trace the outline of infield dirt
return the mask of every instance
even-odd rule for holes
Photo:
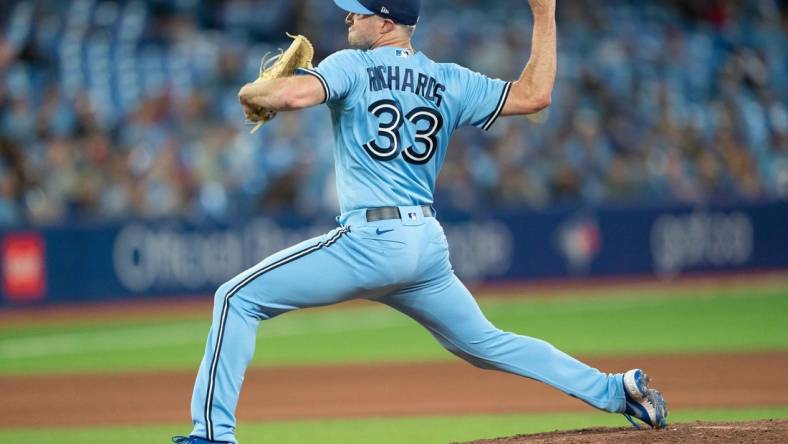
[[[255,368],[248,371],[238,413],[240,421],[261,421],[299,419],[540,412],[589,411],[590,407],[542,384],[511,375],[477,369],[459,361],[445,363],[396,363],[344,366]],[[86,426],[105,425],[145,425],[189,422],[189,404],[195,371],[42,376],[0,376],[0,393],[4,394],[0,408],[0,427]],[[788,353],[721,354],[591,358],[587,362],[606,371],[620,371],[634,367],[646,369],[673,409],[784,406],[788,397],[788,380],[784,372],[788,365]],[[606,441],[565,441],[570,442],[610,442]]]
[[[691,443],[696,444],[715,443],[788,443],[788,420],[765,420],[761,421],[734,423],[696,423],[672,425],[665,429],[640,431],[632,428],[599,428],[562,432],[558,432],[474,441],[465,444],[582,444],[610,443],[623,444],[659,443],[666,444]]]

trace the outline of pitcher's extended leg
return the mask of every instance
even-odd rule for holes
[[[379,300],[413,318],[429,330],[446,349],[479,367],[504,371],[534,379],[548,384],[597,408],[611,412],[623,412],[625,401],[621,374],[609,375],[587,365],[559,350],[545,341],[502,331],[489,322],[466,287],[452,274],[437,282],[400,291]]]

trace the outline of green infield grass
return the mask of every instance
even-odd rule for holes
[[[560,413],[516,415],[481,415],[469,416],[316,421],[293,421],[269,423],[242,423],[239,429],[239,442],[246,444],[266,443],[287,444],[356,444],[363,443],[386,444],[414,444],[445,443],[497,437],[600,426],[623,427],[628,425],[623,416],[593,412],[583,413]],[[0,442],[34,444],[162,444],[170,442],[169,437],[177,433],[187,433],[183,426],[152,426],[79,429],[0,430]],[[770,408],[730,410],[689,410],[672,412],[670,418],[673,422],[714,421],[729,421],[788,418],[788,407]]]
[[[519,298],[481,299],[481,306],[492,322],[503,329],[547,340],[565,351],[583,356],[728,351],[788,350],[788,325],[783,317],[788,311],[788,288],[782,283],[769,286],[682,290],[657,288],[632,290],[618,288],[608,297]],[[191,312],[179,317],[155,315],[145,319],[136,318],[107,320],[95,319],[47,324],[0,326],[0,374],[15,374],[182,369],[195,370],[200,360],[209,326],[209,313],[195,314]],[[456,359],[441,348],[424,329],[408,318],[382,305],[371,304],[337,309],[304,311],[288,314],[261,324],[254,365],[270,366],[385,361],[431,361]],[[637,341],[627,340],[627,332],[638,331],[642,326],[659,324],[659,334],[641,335]]]

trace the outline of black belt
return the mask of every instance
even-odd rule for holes
[[[393,219],[401,219],[400,208],[393,206],[389,207],[371,208],[366,210],[366,218],[368,222],[372,222]],[[430,205],[421,205],[424,217],[434,217],[434,211]]]

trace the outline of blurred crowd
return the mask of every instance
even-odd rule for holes
[[[240,85],[255,78],[261,56],[288,44],[285,31],[305,34],[316,43],[318,60],[347,45],[342,13],[326,0],[117,0],[7,1],[0,3],[0,225],[168,217],[226,220],[264,213],[316,214],[337,212],[333,179],[333,144],[328,113],[324,106],[298,113],[284,113],[252,137],[235,98]],[[437,206],[471,210],[487,206],[542,208],[558,205],[646,205],[788,198],[788,0],[574,0],[559,3],[559,76],[551,109],[533,117],[500,119],[489,134],[471,128],[460,130],[452,140],[436,194]],[[503,0],[426,0],[414,45],[437,61],[456,62],[495,77],[516,79],[529,55],[531,20],[526,2]]]

